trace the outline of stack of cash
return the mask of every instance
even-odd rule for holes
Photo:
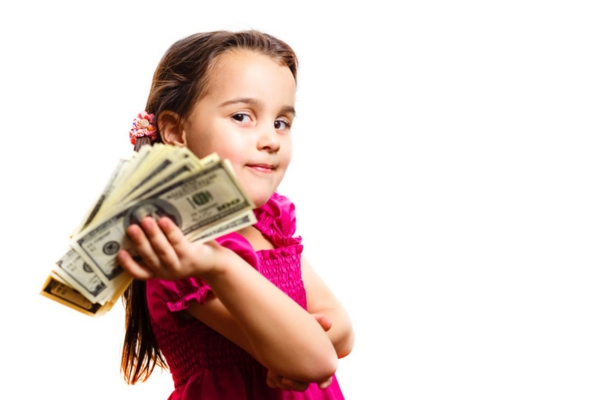
[[[135,259],[138,255],[126,234],[127,227],[140,221],[144,217],[150,215],[157,219],[162,216],[167,216],[175,222],[189,240],[204,242],[256,223],[253,211],[254,205],[238,182],[228,160],[223,160],[214,154],[200,160],[186,148],[157,144],[153,146],[145,146],[126,160],[120,160],[107,185],[71,237],[69,249],[60,259],[45,281],[40,294],[75,310],[91,316],[100,316],[110,310],[132,281],[132,277],[117,264],[116,255],[119,250],[126,249]]]

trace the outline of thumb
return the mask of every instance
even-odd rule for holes
[[[332,323],[330,319],[324,315],[320,314],[313,314],[313,316],[319,324],[320,324],[324,331],[328,331],[331,327]]]

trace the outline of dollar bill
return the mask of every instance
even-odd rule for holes
[[[190,175],[201,168],[196,163],[189,159],[184,159],[172,164],[160,173],[156,175],[151,179],[147,181],[145,185],[138,187],[125,196],[122,200],[124,204],[146,197],[147,195],[158,187],[162,187],[170,182],[182,179]]]
[[[105,201],[105,209],[108,209],[120,200],[123,196],[123,191],[128,191],[130,186],[133,183],[137,182],[136,179],[140,179],[140,175],[148,169],[145,165],[154,165],[156,161],[162,154],[165,146],[161,144],[157,144],[153,146],[143,146],[138,152],[134,152],[125,170],[118,176],[114,183],[115,188],[110,195]]]
[[[75,231],[75,233],[79,232],[91,223],[100,211],[106,199],[109,198],[110,194],[115,187],[115,183],[121,174],[123,174],[126,169],[129,160],[125,159],[120,159],[108,182],[105,186],[100,196],[99,197],[87,213],[79,227]]]
[[[116,262],[116,254],[121,249],[127,250],[134,258],[138,257],[125,232],[128,226],[149,215],[156,218],[167,216],[175,222],[189,240],[204,242],[257,223],[252,210],[254,206],[240,185],[228,160],[221,160],[215,153],[200,160],[187,149],[159,144],[152,146],[145,146],[128,160],[120,160],[101,193],[71,237],[70,248],[58,261],[45,282],[41,291],[42,295],[87,315],[98,316],[110,310],[133,280]]]
[[[135,176],[132,177],[132,184],[127,185],[125,192],[121,197],[126,198],[131,195],[131,193],[143,187],[155,178],[162,176],[166,172],[170,171],[169,168],[181,161],[185,161],[190,155],[189,151],[185,148],[172,147],[170,151],[162,151],[159,158],[156,163],[148,165],[147,170],[141,170],[137,171],[139,174],[137,180]],[[163,147],[160,149],[168,149],[171,147]]]
[[[97,303],[103,303],[108,297],[106,294],[108,287],[99,277],[96,273],[74,250],[70,249],[63,256],[56,264],[58,267],[53,271],[67,283],[82,294],[91,301]]]
[[[210,230],[222,224],[224,220],[233,219],[246,212],[252,210],[254,206],[222,160],[186,178],[156,190],[149,198],[132,203],[122,208],[98,225],[91,226],[74,237],[71,246],[91,268],[95,270],[99,277],[107,286],[117,285],[116,280],[124,273],[116,260],[116,253],[123,248],[136,257],[135,249],[126,234],[127,227],[148,215],[156,217],[166,216],[173,220],[186,236],[191,237],[199,236],[198,232],[202,230]]]
[[[181,159],[177,162],[173,162],[170,166],[146,181],[144,185],[139,186],[120,200],[122,204],[142,199],[150,196],[154,192],[164,187],[169,183],[184,179],[191,175],[192,173],[205,168],[212,164],[219,162],[219,157],[214,153],[202,159],[199,159],[192,155]],[[227,165],[228,161],[224,160]]]
[[[52,272],[47,278],[43,285],[40,293],[41,295],[54,301],[86,315],[98,317],[104,314],[111,309],[114,303],[105,303],[104,305],[92,302],[76,290],[71,287],[54,274]]]
[[[256,218],[252,210],[247,212],[233,219],[225,221],[225,222],[214,227],[208,230],[199,231],[193,235],[189,235],[189,240],[197,242],[204,242],[218,238],[229,233],[237,231],[243,228],[256,223]]]

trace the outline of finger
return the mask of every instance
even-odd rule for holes
[[[182,252],[189,242],[185,237],[183,233],[179,228],[170,218],[166,217],[161,217],[158,221],[158,225],[163,233],[170,244],[175,250],[178,253]]]
[[[128,252],[124,250],[120,250],[117,255],[117,260],[120,266],[124,268],[130,275],[137,279],[141,279],[145,280],[154,277],[154,273],[150,270],[141,265],[134,260]]]
[[[300,391],[304,391],[308,388],[309,384],[305,382],[301,382],[292,380],[284,377],[281,381],[283,385],[285,385],[288,389],[289,390]]]
[[[319,385],[318,385],[320,389],[325,389],[329,387],[331,385],[332,381],[332,377],[329,378],[329,379],[323,382],[319,383]]]
[[[267,375],[267,385],[272,388],[278,388],[278,387],[275,381],[271,376]]]
[[[179,259],[173,247],[156,221],[150,217],[146,217],[139,221],[152,247],[154,259],[151,261],[156,262],[157,267],[165,266],[169,268],[177,267],[179,264]],[[153,263],[150,267],[154,267]],[[167,217],[166,219],[170,221]]]
[[[322,327],[324,331],[328,331],[331,327],[332,323],[330,319],[324,315],[318,314],[313,314],[313,316],[321,326]]]
[[[274,388],[281,388],[281,382],[280,384],[281,378],[281,377],[275,374],[269,370],[267,374],[267,383],[269,387]]]
[[[136,251],[145,267],[154,270],[160,267],[160,261],[156,255],[152,246],[152,245],[147,236],[140,226],[136,225],[130,225],[126,231],[127,234],[133,244]]]

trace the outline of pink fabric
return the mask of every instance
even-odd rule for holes
[[[188,320],[179,318],[176,313],[186,309],[192,300],[203,304],[211,288],[199,278],[191,278],[175,282],[155,280],[147,280],[147,300],[153,329],[160,348],[167,361],[174,381],[175,389],[169,400],[196,400],[200,399],[267,400],[275,399],[298,400],[302,399],[323,400],[335,400],[344,399],[335,376],[330,387],[322,391],[313,383],[305,392],[285,391],[269,388],[266,383],[266,369],[239,347],[198,320]],[[301,276],[300,260],[302,251],[301,237],[295,236],[296,222],[294,205],[284,196],[275,193],[266,204],[254,211],[257,218],[256,228],[273,242],[275,249],[255,252],[246,239],[234,232],[217,239],[220,244],[233,250],[306,310],[306,295]]]

